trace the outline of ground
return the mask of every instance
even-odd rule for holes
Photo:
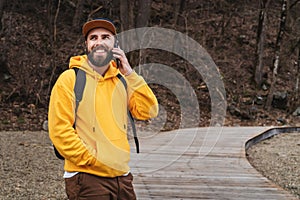
[[[271,180],[278,185],[296,195],[300,200],[300,169],[299,165],[300,161],[300,132],[296,133],[284,133],[276,135],[269,139],[263,141],[255,145],[248,149],[247,154],[249,162],[263,175]]]
[[[0,145],[1,149],[0,154],[1,163],[0,168],[0,200],[26,200],[30,199],[49,200],[66,200],[64,188],[64,182],[62,178],[63,172],[63,162],[55,157],[48,135],[46,131],[31,132],[27,131],[23,132],[1,132]],[[286,133],[275,136],[251,147],[247,152],[248,158],[254,167],[265,176],[283,188],[299,197],[300,200],[300,170],[299,166],[300,158],[300,133]]]
[[[64,183],[62,178],[63,168],[63,162],[57,159],[53,154],[53,150],[48,136],[46,132],[1,132],[0,144],[1,148],[0,156],[1,162],[0,171],[1,169],[0,178],[0,200],[26,200],[30,199],[37,200],[61,200],[65,199]]]

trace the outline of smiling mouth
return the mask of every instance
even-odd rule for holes
[[[98,53],[104,53],[106,51],[103,49],[99,49],[94,52]]]
[[[97,49],[93,51],[93,54],[96,56],[101,56],[101,57],[106,55],[107,51],[104,49]]]
[[[105,47],[101,45],[96,47],[92,50],[94,53],[99,53],[100,54],[108,52],[107,51],[106,47]]]

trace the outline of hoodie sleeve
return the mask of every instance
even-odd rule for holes
[[[135,72],[134,72],[129,75],[125,77],[128,85],[129,104],[129,108],[134,118],[141,120],[145,120],[156,117],[158,114],[158,103],[156,98],[154,94],[143,78],[140,76]]]
[[[75,118],[75,96],[73,91],[75,82],[75,75],[74,70],[66,70],[58,79],[53,88],[51,94],[49,105],[48,120],[49,132],[49,136],[52,142],[59,152],[65,159],[69,160],[75,164],[79,166],[84,165],[93,165],[96,161],[95,157],[91,154],[77,134],[73,126]]]

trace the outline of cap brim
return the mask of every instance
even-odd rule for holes
[[[92,20],[88,22],[87,21],[84,25],[83,24],[82,33],[85,38],[89,32],[93,29],[98,28],[103,28],[109,30],[114,35],[116,35],[116,29],[114,25],[112,24],[114,23],[112,23],[107,20],[98,19],[96,20]]]

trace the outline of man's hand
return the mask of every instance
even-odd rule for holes
[[[119,69],[122,74],[126,76],[130,75],[133,71],[123,50],[119,48],[113,48],[112,52],[114,57],[115,57],[115,58],[120,60],[120,64]]]

